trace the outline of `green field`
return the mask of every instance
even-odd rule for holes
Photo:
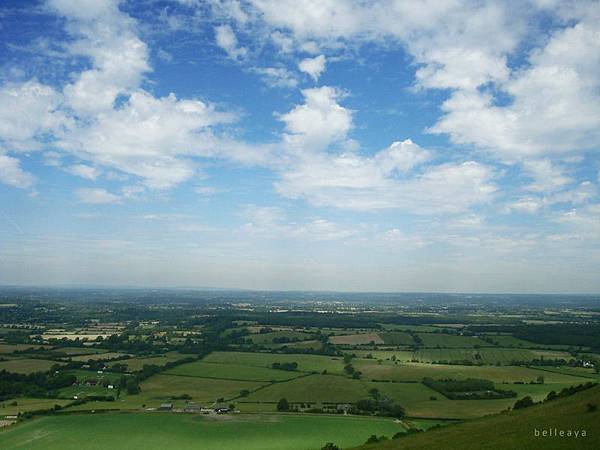
[[[141,383],[142,391],[141,396],[149,400],[157,400],[159,404],[161,400],[168,399],[173,396],[179,396],[186,394],[192,396],[193,400],[202,403],[210,403],[221,397],[226,399],[237,397],[242,390],[254,390],[261,386],[265,385],[265,383],[249,381],[221,380],[217,380],[205,378],[176,376],[170,375],[156,375]],[[129,396],[131,400],[137,396]]]
[[[312,334],[302,332],[298,331],[288,330],[284,330],[280,331],[275,331],[267,333],[263,333],[255,334],[250,336],[246,336],[245,339],[249,340],[256,344],[262,344],[273,343],[274,340],[280,338],[287,338],[291,340],[298,340],[300,341],[312,339],[314,338]]]
[[[283,363],[298,362],[298,371],[307,372],[321,372],[326,369],[328,373],[343,373],[344,364],[342,357],[335,357],[316,355],[288,354],[256,353],[236,352],[213,352],[202,360],[206,362],[271,368],[272,364],[276,362]]]
[[[77,355],[86,355],[93,354],[106,353],[109,351],[105,349],[86,347],[58,347],[53,349],[54,351],[68,355],[76,356]]]
[[[0,402],[0,418],[1,418],[7,415],[16,415],[23,412],[46,409],[51,408],[58,404],[58,405],[63,406],[69,402],[68,400],[60,399],[54,399],[32,398],[21,397],[3,401]]]
[[[373,359],[389,360],[393,357],[395,357],[397,361],[403,361],[408,362],[412,360],[413,356],[413,352],[408,350],[355,350],[351,352],[360,358],[365,358],[369,355],[371,355]]]
[[[284,398],[291,402],[312,402],[316,403],[327,402],[354,402],[367,397],[368,393],[366,386],[362,381],[334,375],[311,375],[287,382],[274,384],[263,389],[259,390],[242,400],[252,402],[277,402],[279,399]]]
[[[18,358],[20,359],[12,359],[5,361],[0,361],[0,371],[5,370],[11,372],[27,374],[36,372],[49,370],[54,364],[60,364],[55,361],[38,359]]]
[[[109,409],[132,410],[141,410],[147,408],[155,408],[166,401],[171,402],[173,397],[178,397],[185,394],[191,396],[194,402],[204,405],[212,405],[219,398],[229,399],[239,396],[241,390],[252,391],[266,384],[258,382],[226,380],[218,380],[203,378],[166,375],[156,375],[141,383],[141,393],[134,395],[126,395],[122,392],[120,398],[112,402],[89,402],[85,404],[73,406],[69,409],[74,411],[78,410],[83,411]],[[185,400],[178,400],[173,403],[177,406],[184,406]],[[111,389],[108,395],[113,394]]]
[[[528,341],[515,337],[511,335],[487,335],[487,337],[491,338],[496,344],[502,347],[509,347],[528,348],[533,349],[538,348],[545,348],[559,350],[565,350],[570,347],[566,345],[557,345],[539,344]]]
[[[46,348],[51,347],[46,345],[28,344],[12,344],[0,343],[0,354],[8,354],[12,353],[16,351],[22,351],[31,349]]]
[[[105,353],[100,353],[88,354],[70,357],[72,361],[81,361],[86,362],[89,360],[108,360],[117,359],[126,356],[126,353],[112,352]]]
[[[354,345],[383,344],[384,342],[378,333],[362,333],[360,334],[338,335],[329,337],[329,342],[336,345]]]
[[[569,375],[586,378],[593,380],[600,381],[600,374],[595,372],[595,370],[591,368],[577,367],[564,366],[558,367],[547,366],[538,367],[538,370]]]
[[[186,355],[175,352],[170,352],[164,355],[160,355],[149,357],[137,357],[115,361],[108,363],[109,367],[119,364],[126,365],[129,371],[137,371],[142,369],[144,365],[152,365],[163,366],[167,363],[183,359],[192,355]]]
[[[388,419],[294,415],[277,416],[271,415],[258,415],[220,416],[215,419],[196,415],[149,413],[135,414],[110,414],[55,416],[47,417],[27,422],[0,432],[0,448],[18,448],[24,450],[79,450],[122,449],[126,450],[181,449],[258,450],[319,450],[328,440],[346,448],[362,444],[371,434],[391,436],[404,428]]]
[[[111,396],[116,397],[117,393],[117,389],[109,389],[100,385],[92,386],[87,386],[84,385],[80,386],[72,386],[60,389],[58,393],[61,398],[68,399],[73,399],[76,397],[79,399],[89,396]]]
[[[428,325],[414,325],[392,324],[380,324],[384,330],[395,331],[400,331],[423,332],[432,332],[439,331],[439,328],[434,326]]]
[[[377,334],[383,339],[383,340],[386,345],[411,345],[415,343],[412,336],[410,334],[403,332],[381,332]]]
[[[520,381],[527,382],[534,381],[540,375],[544,376],[548,383],[565,383],[578,384],[589,380],[583,378],[565,374],[555,373],[518,366],[467,366],[419,363],[401,363],[395,364],[389,361],[384,361],[380,364],[371,360],[361,359],[353,361],[354,366],[363,373],[363,377],[376,380],[415,381],[421,381],[424,377],[441,378],[483,378],[499,383]]]
[[[447,334],[437,333],[416,333],[421,338],[423,347],[460,348],[469,348],[477,346],[484,347],[492,346],[492,344],[486,342],[477,337],[471,336],[464,336]]]
[[[429,348],[420,350],[414,354],[414,358],[420,362],[453,361],[461,361],[468,360],[475,364],[497,365],[495,364],[509,365],[514,361],[530,361],[534,359],[547,358],[561,358],[570,359],[570,355],[564,352],[510,348],[491,348],[470,349],[448,348],[443,349]]]
[[[259,381],[275,381],[288,380],[302,375],[304,373],[291,371],[277,370],[262,367],[250,366],[235,364],[211,363],[200,361],[190,363],[178,366],[165,372],[168,375],[177,375],[191,377],[195,377],[214,378],[236,380]]]

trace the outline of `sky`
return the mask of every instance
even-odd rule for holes
[[[0,285],[51,285],[55,284],[311,290],[433,292],[600,293],[600,2],[581,0],[422,0],[3,0],[0,4]]]

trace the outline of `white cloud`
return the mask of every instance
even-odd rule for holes
[[[38,149],[40,145],[37,139],[59,127],[65,120],[64,116],[57,111],[60,101],[60,95],[54,89],[35,80],[22,83],[10,83],[0,86],[0,140],[8,149],[20,151],[26,151]]]
[[[298,223],[289,221],[284,211],[278,207],[264,207],[253,205],[248,205],[245,210],[245,216],[250,220],[243,225],[241,231],[245,234],[249,234],[253,236],[258,236],[270,239],[293,239],[313,241],[329,241],[349,238],[357,234],[357,230],[341,227],[337,224],[328,220],[320,218],[313,219],[302,223]]]
[[[217,45],[225,51],[231,59],[236,60],[245,58],[248,52],[247,48],[238,46],[238,40],[231,26],[227,25],[221,25],[215,28],[215,37]]]
[[[308,146],[323,147],[335,141],[345,138],[352,125],[352,112],[338,104],[337,100],[343,95],[340,91],[332,87],[325,86],[318,88],[306,89],[302,91],[305,103],[297,106],[289,112],[280,116],[280,120],[284,122],[289,133],[286,137],[289,142]]]
[[[92,204],[112,204],[117,203],[121,201],[121,197],[106,190],[101,188],[83,188],[75,190],[75,193],[77,197],[79,202],[83,203]]]
[[[111,0],[105,2],[65,0],[50,0],[49,5],[55,9],[57,13],[67,17],[67,30],[76,39],[68,46],[72,55],[86,57],[91,60],[93,67],[80,73],[73,83],[64,88],[65,102],[78,114],[93,114],[111,110],[119,94],[127,94],[138,87],[144,74],[150,70],[147,46],[137,35],[134,21],[119,10],[119,1]]]
[[[514,201],[508,204],[507,207],[507,212],[514,211],[524,213],[532,214],[536,213],[543,207],[543,203],[540,199],[528,197],[526,197]]]
[[[65,169],[67,172],[85,179],[91,180],[95,180],[99,176],[101,172],[97,168],[93,167],[83,164],[76,164],[66,167]]]
[[[315,205],[360,210],[402,209],[420,214],[443,213],[464,211],[474,204],[488,202],[496,189],[492,182],[495,173],[488,167],[473,161],[425,166],[415,174],[411,172],[431,159],[431,153],[409,140],[393,143],[389,147],[370,156],[362,156],[354,149],[333,151],[331,147],[348,141],[347,136],[352,126],[352,112],[339,104],[340,93],[332,87],[322,87],[302,91],[306,102],[295,107],[289,112],[280,116],[286,127],[283,143],[285,150],[284,159],[276,166],[280,177],[275,189],[282,195],[291,198],[303,198]]]
[[[260,75],[269,87],[289,88],[293,88],[297,86],[298,82],[294,74],[284,67],[257,67],[252,70]]]
[[[529,57],[529,66],[513,73],[510,78],[499,83],[498,87],[511,97],[512,101],[506,106],[495,105],[495,98],[491,93],[464,90],[456,92],[444,104],[445,116],[430,130],[437,133],[447,133],[456,143],[476,145],[501,159],[515,160],[543,155],[564,154],[589,150],[594,148],[600,140],[600,63],[598,37],[600,30],[600,5],[596,4],[586,18],[575,24],[553,34],[545,47],[533,50]]]
[[[554,164],[548,160],[529,160],[522,163],[526,174],[533,178],[534,182],[526,187],[527,190],[535,192],[552,192],[557,190],[572,182],[572,178],[565,176],[562,168]]]
[[[219,192],[220,191],[216,188],[209,186],[202,186],[200,187],[196,187],[194,190],[196,193],[202,196],[207,196],[205,197],[211,196]]]
[[[212,140],[206,128],[212,125],[232,119],[230,115],[218,113],[209,105],[197,100],[179,100],[172,94],[166,97],[158,99],[143,91],[133,93],[126,104],[100,116],[91,124],[83,124],[57,143],[58,147],[75,154],[80,158],[142,178],[148,186],[155,188],[168,188],[189,179],[195,173],[195,164],[184,155],[200,154],[204,151],[207,155],[214,151],[206,146]]]
[[[309,75],[314,81],[318,81],[320,76],[325,69],[326,63],[326,59],[324,55],[320,55],[313,58],[307,58],[302,60],[298,65],[299,70]]]
[[[96,2],[92,1],[52,0],[47,3],[51,11],[65,17],[66,29],[71,38],[66,47],[72,58],[84,57],[89,63],[89,68],[74,74],[61,91],[32,80],[22,83],[8,83],[0,86],[0,141],[8,151],[38,150],[49,146],[53,150],[45,152],[47,164],[62,166],[61,155],[72,154],[83,163],[66,168],[67,172],[93,180],[102,168],[109,168],[121,174],[133,175],[142,179],[147,186],[155,188],[169,188],[192,177],[197,170],[193,158],[199,156],[213,156],[217,152],[224,154],[229,147],[233,154],[248,159],[246,148],[226,142],[220,142],[212,135],[211,127],[234,119],[235,115],[218,112],[214,106],[197,99],[177,99],[174,95],[158,98],[141,88],[144,74],[150,70],[148,49],[138,36],[135,21],[120,10],[118,1]]]
[[[34,176],[22,169],[20,165],[20,160],[9,156],[0,152],[0,182],[17,188],[26,189],[31,188],[35,181]]]
[[[492,182],[494,174],[490,168],[473,161],[457,164],[446,164],[425,167],[420,174],[407,177],[397,177],[396,173],[402,173],[402,165],[393,164],[385,155],[390,150],[386,150],[372,157],[364,157],[354,154],[328,155],[309,155],[298,159],[286,170],[281,173],[281,180],[275,184],[278,192],[287,197],[294,198],[304,198],[318,206],[333,206],[339,208],[361,210],[401,209],[420,214],[450,213],[464,211],[475,204],[488,202],[496,189]]]

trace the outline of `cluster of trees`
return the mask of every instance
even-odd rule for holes
[[[290,371],[296,371],[298,367],[298,363],[296,362],[288,362],[280,363],[276,362],[271,365],[272,369]]]
[[[405,411],[403,407],[390,398],[381,394],[378,389],[374,388],[369,391],[369,398],[360,400],[356,404],[351,407],[349,411],[354,414],[361,414],[385,416],[399,418],[405,417]]]
[[[55,397],[55,390],[70,386],[77,381],[75,375],[67,374],[62,372],[56,373],[52,371],[46,373],[40,372],[29,374],[23,374],[8,372],[3,369],[0,373],[0,400],[5,400],[20,395],[32,397]]]
[[[516,392],[508,390],[501,390],[496,388],[493,382],[483,379],[470,378],[462,380],[449,379],[435,380],[429,377],[426,377],[422,379],[423,384],[440,393],[452,400],[463,400],[470,399],[474,400],[483,399],[495,399],[516,397]]]
[[[586,383],[575,386],[571,386],[567,388],[563,388],[562,390],[557,393],[554,391],[549,392],[546,397],[545,401],[551,401],[556,399],[561,398],[567,397],[573,395],[578,392],[591,388],[597,385],[599,383],[591,382]]]
[[[573,323],[561,323],[559,324],[523,325],[470,325],[469,330],[476,332],[499,332],[510,333],[514,336],[521,339],[532,342],[545,345],[565,345],[575,347],[590,347],[594,350],[600,349],[600,324],[596,323],[585,323],[585,325]]]

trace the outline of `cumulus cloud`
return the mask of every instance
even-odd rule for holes
[[[418,214],[447,213],[463,211],[473,205],[489,201],[496,188],[492,181],[495,175],[491,168],[473,161],[432,165],[423,165],[431,159],[431,151],[422,148],[409,139],[392,143],[389,147],[368,156],[338,148],[340,142],[348,141],[348,134],[352,127],[352,112],[339,104],[340,92],[328,87],[303,90],[304,103],[296,106],[289,112],[279,117],[287,126],[283,142],[287,150],[286,157],[278,168],[280,179],[276,184],[277,191],[286,197],[305,199],[316,205],[358,210],[404,209]]]
[[[64,87],[65,102],[78,114],[93,114],[111,110],[115,101],[119,95],[129,93],[138,87],[144,74],[150,70],[147,45],[137,36],[134,21],[119,10],[119,2],[115,0],[100,2],[86,0],[82,2],[71,0],[50,0],[49,5],[59,14],[67,18],[67,30],[75,39],[68,47],[71,55],[89,58],[93,65],[91,69],[82,71],[76,78],[74,82]]]
[[[286,88],[293,88],[297,86],[298,82],[296,75],[284,67],[257,67],[252,70],[260,75],[269,87]]]
[[[0,86],[0,141],[8,148],[14,151],[28,151],[41,148],[38,139],[58,128],[66,121],[64,114],[57,110],[61,101],[60,94],[51,87],[34,80],[20,83],[8,83]]]
[[[318,88],[306,89],[302,91],[304,98],[304,103],[297,106],[287,113],[280,116],[280,120],[284,122],[288,133],[285,138],[291,143],[300,143],[306,146],[314,146],[318,148],[325,146],[334,141],[345,138],[352,125],[352,112],[338,104],[338,99],[344,95],[337,89],[327,86]]]
[[[0,150],[0,182],[16,188],[27,189],[32,187],[35,181],[35,177],[21,168],[19,159],[3,154]]]
[[[511,2],[461,0],[414,2],[380,0],[372,2],[332,0],[316,2],[309,0],[249,0],[245,5],[249,18],[267,29],[276,45],[284,36],[286,51],[307,51],[304,47],[310,44],[314,53],[325,47],[334,51],[358,43],[402,46],[412,56],[415,68],[414,89],[448,89],[449,96],[442,106],[442,117],[429,127],[430,133],[447,134],[454,143],[472,146],[501,163],[517,163],[593,151],[600,139],[600,52],[598,36],[600,32],[600,5],[596,2],[528,2],[516,15]],[[552,16],[557,25],[545,39],[529,39],[541,16]],[[300,68],[316,80],[321,72],[317,57],[303,60]],[[532,44],[522,64],[510,61],[522,51],[525,38]]]
[[[215,28],[215,37],[217,45],[225,51],[231,59],[235,60],[242,59],[247,55],[248,51],[245,47],[240,47],[236,36],[230,25],[222,25]]]
[[[527,175],[533,178],[533,183],[525,187],[527,190],[535,192],[552,192],[560,189],[571,182],[573,180],[564,174],[564,170],[560,167],[547,160],[528,160],[523,163],[523,167]]]
[[[169,188],[192,177],[197,170],[193,157],[213,155],[218,149],[231,148],[233,154],[245,158],[243,145],[219,145],[210,130],[212,126],[233,120],[235,115],[220,112],[212,105],[197,99],[178,99],[172,94],[159,99],[141,87],[145,74],[151,70],[147,46],[138,36],[136,21],[120,10],[118,1],[96,2],[92,1],[50,0],[48,4],[50,10],[65,18],[66,30],[72,39],[66,46],[68,54],[74,58],[84,58],[89,64],[87,68],[76,74],[60,89],[45,85],[34,79],[18,83],[6,83],[0,86],[0,141],[8,151],[38,150],[51,145],[53,157],[46,160],[52,165],[61,166],[61,153],[75,155],[80,161],[92,163],[69,166],[64,170],[77,176],[92,180],[96,178],[101,167],[141,178],[147,186],[160,189]]]
[[[96,168],[83,164],[77,164],[66,167],[65,169],[67,172],[79,177],[90,180],[95,180],[100,175],[100,171]]]
[[[203,131],[211,125],[229,120],[231,116],[218,114],[208,105],[198,100],[179,100],[173,94],[163,98],[156,98],[145,92],[139,91],[132,94],[127,103],[120,108],[98,117],[92,125],[85,124],[75,129],[67,136],[57,142],[57,146],[87,160],[140,177],[150,186],[156,188],[167,188],[182,182],[193,176],[195,169],[194,163],[190,159],[186,159],[184,155],[201,154],[203,150],[210,153],[205,144],[211,139],[203,141]]]
[[[271,239],[294,239],[314,241],[331,241],[349,238],[357,235],[357,230],[343,227],[331,221],[321,218],[317,218],[301,223],[293,222],[288,219],[284,211],[280,207],[249,205],[245,209],[244,214],[248,221],[242,226],[241,231],[245,234]]]
[[[112,193],[104,189],[100,188],[82,188],[76,190],[75,194],[79,202],[89,204],[108,204],[119,203],[121,200],[121,196]]]
[[[531,51],[527,68],[514,72],[511,77],[498,84],[499,89],[510,95],[511,101],[506,105],[497,105],[494,94],[485,91],[463,90],[456,92],[443,106],[445,115],[430,131],[437,133],[447,133],[456,143],[473,144],[503,159],[519,159],[544,155],[561,154],[585,151],[595,147],[600,138],[600,49],[598,38],[600,31],[600,7],[597,3],[582,20],[553,34],[544,47]]]
[[[302,60],[298,65],[299,70],[309,75],[314,81],[318,81],[320,76],[325,69],[326,63],[326,59],[324,55],[320,55],[313,58],[307,58]]]

